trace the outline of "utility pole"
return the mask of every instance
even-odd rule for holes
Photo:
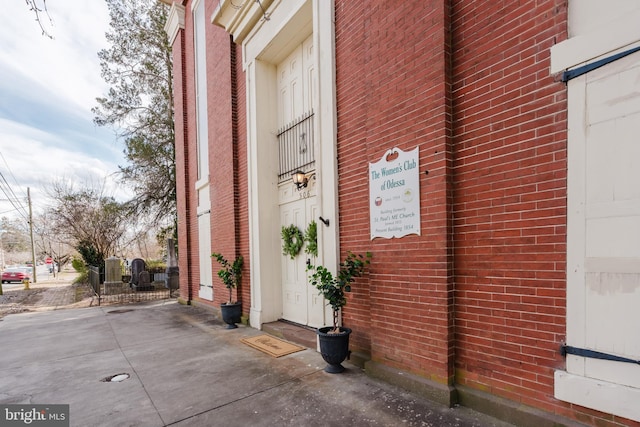
[[[0,231],[0,251],[1,259],[0,268],[0,272],[4,272],[5,259],[4,256],[4,251],[2,243],[2,235],[7,231],[3,229],[1,230]],[[3,295],[2,281],[0,279],[0,296]]]
[[[37,266],[36,262],[35,249],[33,233],[32,207],[30,193],[30,189],[28,186],[27,191],[29,210],[29,223],[31,243],[32,259],[33,282],[36,283],[37,281],[36,272]]]

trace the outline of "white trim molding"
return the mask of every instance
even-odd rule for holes
[[[640,42],[640,8],[606,24],[594,31],[573,37],[551,47],[551,73],[554,74],[595,60],[603,56],[633,47]]]
[[[185,28],[185,7],[176,3],[172,3],[166,23],[164,29],[168,36],[169,44],[173,45],[174,42],[179,30]]]
[[[233,36],[235,43],[242,43],[246,36],[260,20],[268,20],[269,18],[267,11],[274,0],[235,0],[235,3],[230,0],[219,0],[218,4],[215,8],[211,18],[211,23],[220,26]]]
[[[246,73],[248,168],[249,197],[251,282],[252,286],[250,320],[252,326],[258,328],[264,323],[276,320],[282,316],[282,289],[280,221],[277,180],[277,151],[272,148],[276,146],[277,113],[274,102],[277,98],[277,65],[312,34],[317,75],[315,93],[319,94],[313,104],[315,133],[318,142],[316,148],[317,194],[319,215],[330,219],[330,226],[318,230],[319,255],[318,262],[330,268],[336,268],[338,258],[337,153],[335,76],[335,40],[333,20],[334,3],[330,0],[276,0],[269,3],[268,20],[261,19],[248,31],[246,26],[236,32],[242,41],[243,55],[243,67]],[[214,18],[220,26],[224,12],[219,10]],[[249,4],[243,3],[243,8],[248,8]]]

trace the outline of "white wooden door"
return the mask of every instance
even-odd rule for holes
[[[324,301],[316,289],[309,284],[308,275],[306,270],[308,262],[315,266],[317,261],[315,257],[305,252],[306,243],[298,255],[292,259],[287,255],[281,255],[283,304],[283,318],[297,323],[316,327],[324,326]],[[301,191],[295,190],[294,186],[281,185],[281,200],[285,201],[280,206],[281,226],[287,227],[293,224],[304,234],[310,222],[317,218],[318,214],[316,203],[315,188],[315,182],[310,182],[309,187]]]
[[[303,249],[298,255],[292,259],[287,255],[282,255],[281,259],[282,269],[283,313],[283,318],[301,324],[307,324],[307,298],[309,289],[306,278],[306,257]],[[287,227],[292,224],[296,226],[304,232],[306,225],[306,200],[303,199],[281,204],[280,209],[281,225]]]
[[[315,68],[313,60],[313,49],[312,38],[310,37],[299,46],[277,67],[278,85],[278,120],[281,128],[311,111],[314,104]],[[309,283],[306,270],[307,262],[317,262],[304,252],[304,247],[299,255],[292,259],[286,255],[281,255],[282,278],[283,318],[300,324],[314,326],[324,326],[324,305],[323,300]],[[318,214],[316,203],[316,179],[310,178],[307,188],[297,190],[290,180],[279,185],[280,226],[295,225],[304,233],[311,221],[317,220]],[[315,170],[303,170],[310,176]]]

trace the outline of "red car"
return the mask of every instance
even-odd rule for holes
[[[2,273],[2,283],[21,282],[25,279],[31,280],[30,274],[28,273],[26,268],[7,268]]]

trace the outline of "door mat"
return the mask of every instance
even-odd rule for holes
[[[306,349],[304,348],[265,334],[249,338],[245,338],[241,339],[242,342],[254,348],[270,355],[276,358]]]

